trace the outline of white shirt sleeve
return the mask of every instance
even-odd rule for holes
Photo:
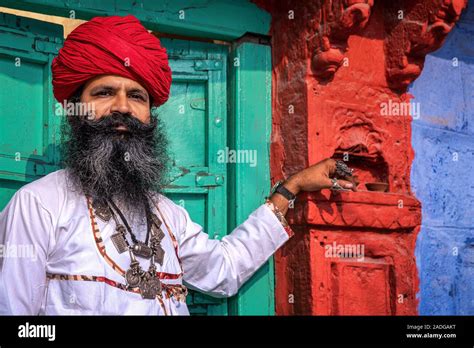
[[[232,233],[222,238],[222,240],[210,239],[199,224],[193,222],[185,209],[179,207],[184,213],[186,222],[185,227],[181,232],[179,239],[179,253],[182,263],[184,275],[184,281],[190,288],[204,292],[216,297],[227,297],[235,295],[242,284],[250,278],[268,259],[274,252],[288,240],[289,236],[278,219],[269,207],[263,204],[252,213],[245,222],[234,229]]]
[[[15,194],[0,215],[0,243],[3,255],[0,259],[0,314],[38,315],[46,287],[46,279],[45,270],[49,248],[52,242],[53,230],[53,222],[51,216],[34,194],[21,188]]]

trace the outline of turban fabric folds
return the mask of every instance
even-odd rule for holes
[[[169,96],[171,81],[171,70],[168,63],[166,49],[161,46],[159,39],[147,31],[136,17],[129,15],[122,17],[118,16],[96,17],[89,21],[82,24],[69,34],[57,57],[52,61],[53,87],[53,92],[56,99],[61,103],[73,96],[74,92],[90,79],[100,75],[117,75],[137,81],[147,90],[153,100],[153,106],[158,106],[166,102]]]

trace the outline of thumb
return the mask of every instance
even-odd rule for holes
[[[337,179],[337,182],[342,188],[347,189],[354,189],[355,187],[353,183],[349,181],[340,179]],[[328,178],[324,178],[321,183],[321,188],[327,188],[329,189],[333,188],[333,183],[332,179]]]
[[[336,181],[338,185],[340,185],[343,189],[347,190],[351,190],[355,191],[356,190],[355,185],[351,182],[346,180],[338,179]],[[333,182],[332,180],[328,178],[324,186],[326,188],[333,189]]]
[[[345,189],[351,189],[355,191],[355,187],[353,183],[349,181],[340,179],[338,179],[337,182],[339,185]]]

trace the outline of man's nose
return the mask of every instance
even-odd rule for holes
[[[110,107],[110,112],[119,112],[124,114],[129,113],[131,113],[130,105],[126,93],[118,92],[115,96],[112,102],[111,109]]]

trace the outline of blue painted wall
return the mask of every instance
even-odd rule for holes
[[[409,91],[416,98],[412,101],[420,103],[421,117],[413,122],[412,142],[415,152],[415,158],[412,168],[411,184],[417,197],[423,204],[422,228],[417,241],[416,254],[420,280],[419,311],[421,315],[474,315],[474,2],[471,0],[470,6],[450,34],[441,49],[427,56],[422,74],[410,87]]]

